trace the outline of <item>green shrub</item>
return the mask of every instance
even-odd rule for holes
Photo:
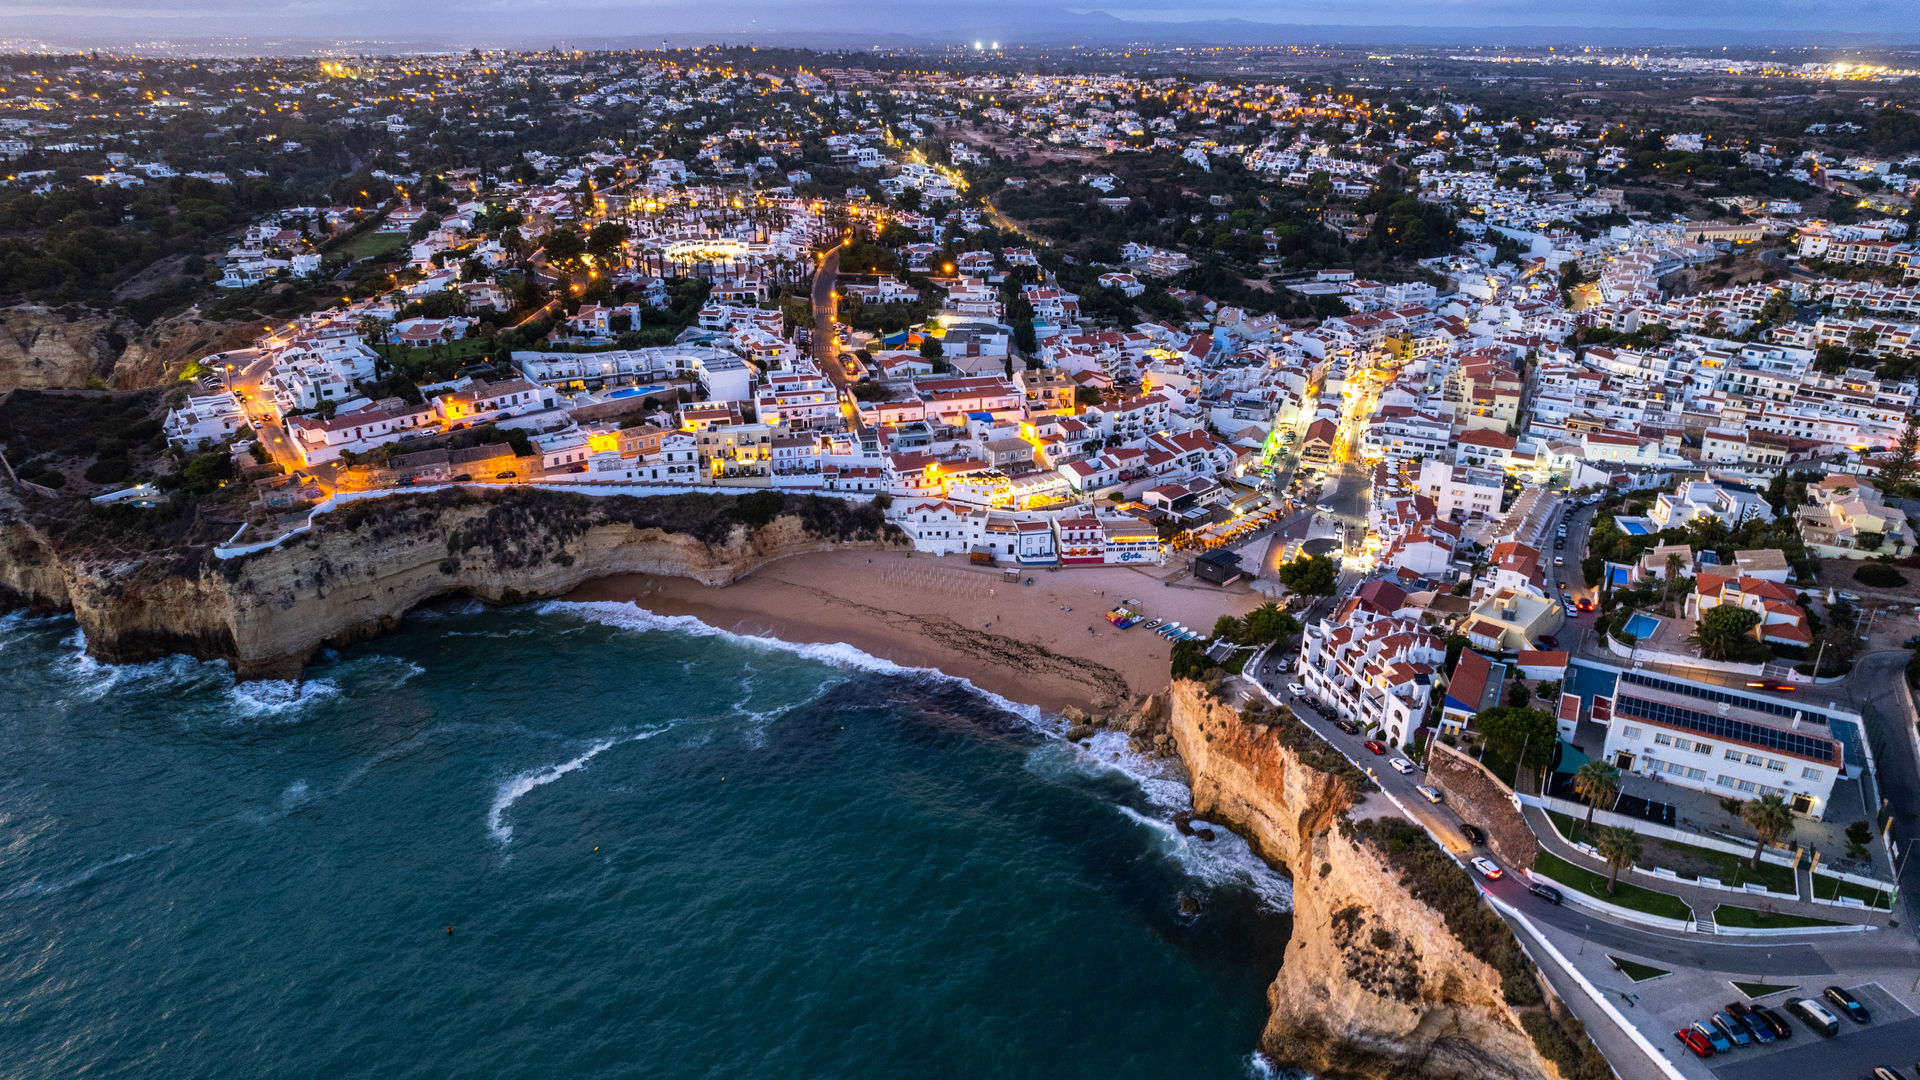
[[[1854,580],[1863,585],[1876,588],[1899,588],[1908,584],[1905,578],[1897,569],[1882,563],[1867,562],[1860,565],[1854,570]]]
[[[125,479],[131,472],[130,462],[123,456],[102,458],[96,461],[85,470],[84,478],[93,484],[111,484]]]

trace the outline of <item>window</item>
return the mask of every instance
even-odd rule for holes
[[[1710,755],[1713,749],[1712,743],[1698,742],[1694,746],[1694,751],[1699,754],[1704,755]]]
[[[1764,764],[1764,759],[1762,755],[1748,753],[1745,757],[1746,764],[1750,765],[1759,766]]]
[[[1686,778],[1693,781],[1703,781],[1705,776],[1704,770],[1697,768],[1688,768],[1686,771]]]
[[[1810,767],[1804,767],[1801,774],[1804,779],[1817,781],[1821,779],[1823,775],[1822,770]]]
[[[1639,739],[1642,735],[1642,729],[1637,726],[1629,726],[1623,727],[1622,731],[1623,737],[1627,739]]]
[[[1756,790],[1756,785],[1753,781],[1741,780],[1737,784],[1738,790],[1742,792],[1751,793]]]
[[[1743,757],[1742,752],[1734,749],[1728,749],[1724,751],[1724,758],[1729,761],[1740,762]]]
[[[1718,777],[1717,782],[1720,787],[1731,788],[1735,787],[1735,778],[1730,775],[1723,774]]]
[[[1656,733],[1654,737],[1654,741],[1656,745],[1669,746],[1673,744],[1673,740],[1670,735],[1663,733]]]
[[[1766,765],[1767,769],[1771,771],[1784,772],[1786,767],[1785,762],[1778,759],[1768,759]]]
[[[1672,741],[1676,750],[1685,751],[1692,749],[1692,744],[1691,740],[1684,738],[1679,738]]]

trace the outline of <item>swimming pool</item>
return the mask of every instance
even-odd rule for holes
[[[1637,639],[1644,639],[1656,632],[1660,624],[1660,619],[1642,612],[1635,612],[1621,628],[1627,633],[1632,635]]]
[[[613,391],[606,395],[606,399],[611,400],[629,398],[659,391],[663,387],[655,386],[641,388],[625,388]]]
[[[1642,523],[1635,521],[1619,521],[1618,524],[1621,530],[1631,535],[1647,535],[1651,531]]]

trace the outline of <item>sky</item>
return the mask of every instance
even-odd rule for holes
[[[946,42],[986,33],[1009,44],[1207,33],[1248,41],[1331,40],[1313,33],[1333,26],[1434,28],[1441,38],[1468,28],[1601,28],[1680,32],[1696,43],[1722,33],[1733,43],[1800,43],[1810,35],[1863,34],[1894,42],[1920,42],[1920,0],[1457,0],[1217,0],[1157,5],[1130,0],[1104,5],[1061,6],[1029,0],[555,0],[132,0],[7,0],[0,4],[0,38],[35,37],[64,45],[221,36],[381,40],[429,38],[442,43],[545,46],[570,36],[630,39],[629,44],[654,44],[663,36],[772,43],[783,35],[874,37],[875,43]]]

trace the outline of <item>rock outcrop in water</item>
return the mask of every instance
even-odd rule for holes
[[[1542,1058],[1503,989],[1503,974],[1468,950],[1450,929],[1446,917],[1416,897],[1397,868],[1343,820],[1352,800],[1348,777],[1308,762],[1316,748],[1302,741],[1297,751],[1270,725],[1247,723],[1236,710],[1215,700],[1197,683],[1182,681],[1171,687],[1168,727],[1191,778],[1194,806],[1202,817],[1232,825],[1269,861],[1290,867],[1294,883],[1294,924],[1283,967],[1268,992],[1271,1014],[1261,1042],[1271,1056],[1319,1075],[1466,1080],[1540,1080],[1560,1073]]]
[[[316,652],[387,632],[410,610],[437,597],[460,593],[502,604],[558,596],[595,577],[631,573],[687,577],[719,586],[774,558],[855,543],[885,544],[879,510],[828,499],[778,499],[751,525],[737,521],[728,496],[600,497],[510,488],[419,493],[357,502],[317,518],[314,529],[267,550],[223,561],[202,547],[126,552],[71,545],[4,494],[0,506],[0,605],[71,612],[85,632],[90,654],[109,663],[145,662],[173,652],[230,661],[241,678],[292,678]]]

